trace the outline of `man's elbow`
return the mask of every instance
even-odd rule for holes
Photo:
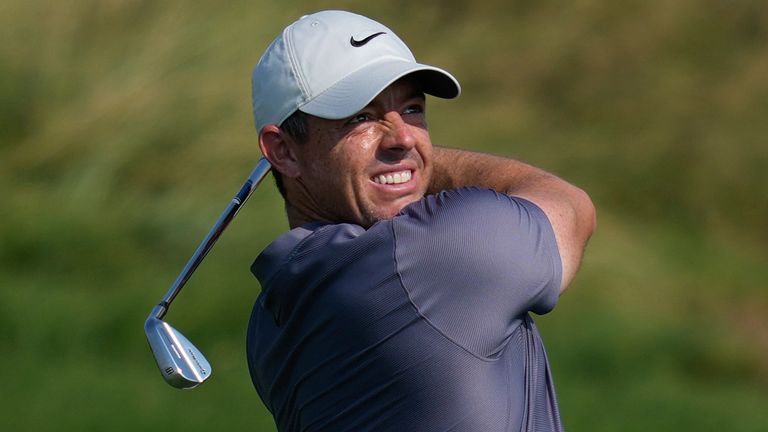
[[[594,204],[588,194],[580,188],[570,185],[562,202],[568,204],[560,208],[564,210],[558,241],[563,269],[561,288],[560,293],[564,292],[575,277],[580,267],[585,248],[596,227],[596,212]]]
[[[563,238],[559,243],[563,270],[562,279],[560,289],[560,295],[569,287],[580,267],[586,246],[596,227],[596,211],[591,199],[584,191],[578,188],[574,187],[570,194],[571,223]]]
[[[588,194],[583,190],[577,187],[574,187],[574,206],[577,219],[577,228],[579,233],[579,237],[583,239],[583,244],[582,248],[585,247],[587,242],[595,230],[597,225],[596,210],[594,204]]]

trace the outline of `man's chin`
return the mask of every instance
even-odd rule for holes
[[[422,196],[413,196],[409,197],[405,197],[396,201],[395,203],[392,203],[386,206],[379,207],[378,216],[379,219],[390,219],[394,217],[399,214],[405,208],[409,205],[419,200]]]

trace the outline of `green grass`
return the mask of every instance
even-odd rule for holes
[[[216,371],[212,380],[194,391],[175,391],[162,382],[143,337],[142,323],[259,157],[250,112],[250,71],[268,42],[291,20],[308,11],[331,7],[349,8],[381,19],[410,43],[418,58],[452,70],[463,84],[463,96],[457,101],[429,100],[433,142],[515,156],[555,172],[588,190],[598,207],[599,228],[588,250],[580,276],[552,314],[538,318],[552,363],[565,424],[569,431],[696,430],[762,431],[767,429],[768,357],[768,145],[768,79],[768,14],[760,1],[538,2],[393,2],[311,1],[203,2],[119,0],[54,2],[15,0],[0,6],[0,205],[0,364],[3,370],[2,430],[274,430],[272,422],[249,381],[244,352],[245,325],[259,286],[247,270],[256,254],[286,227],[280,199],[269,181],[260,188],[179,297],[167,317],[206,353]]]

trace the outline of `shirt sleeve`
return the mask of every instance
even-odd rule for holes
[[[560,257],[551,224],[542,210],[532,202],[486,189],[462,188],[431,195],[407,207],[393,221],[396,266],[402,285],[415,308],[435,328],[456,343],[478,355],[493,356],[502,350],[506,342],[528,312],[543,314],[553,309],[558,299],[562,273]]]

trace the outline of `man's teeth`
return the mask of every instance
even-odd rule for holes
[[[384,175],[384,174],[377,176],[373,178],[374,182],[381,184],[398,184],[408,182],[412,177],[411,171],[401,171],[403,172],[392,173]]]

